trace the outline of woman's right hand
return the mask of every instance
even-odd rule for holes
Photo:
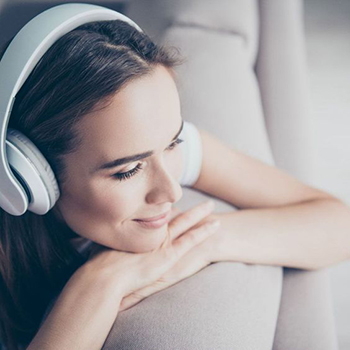
[[[158,249],[144,253],[133,253],[111,249],[100,245],[96,245],[91,252],[87,263],[95,272],[104,274],[109,278],[114,278],[123,295],[126,296],[134,292],[155,282],[170,269],[190,250],[208,238],[211,234],[215,233],[218,227],[211,228],[210,223],[205,221],[206,217],[211,214],[215,203],[212,201],[207,201],[179,214],[168,223],[168,237]]]

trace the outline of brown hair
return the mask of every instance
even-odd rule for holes
[[[36,66],[17,95],[8,126],[23,132],[39,148],[51,166],[60,188],[65,179],[64,155],[75,151],[79,146],[79,141],[75,128],[80,119],[88,113],[101,107],[126,84],[134,79],[152,72],[157,64],[172,68],[183,63],[176,48],[156,45],[148,36],[121,20],[89,22],[64,35],[53,44]],[[0,208],[0,342],[10,350],[17,350],[24,346],[28,345],[38,330],[45,311],[51,299],[59,293],[71,276],[86,260],[70,243],[70,238],[77,237],[76,233],[59,221],[52,208],[47,214],[40,216],[28,211],[21,216],[12,216]],[[3,50],[1,57],[6,49],[8,43]]]

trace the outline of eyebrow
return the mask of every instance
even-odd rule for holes
[[[123,165],[132,162],[142,159],[146,158],[154,154],[154,151],[150,150],[152,151],[147,151],[142,153],[129,156],[113,160],[113,161],[103,164],[95,168],[92,172],[93,173],[94,173],[103,169],[108,169]],[[181,126],[179,130],[176,134],[171,141],[174,141],[179,136],[182,131],[184,124],[184,120],[182,120]]]

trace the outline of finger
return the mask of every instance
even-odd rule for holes
[[[180,232],[180,234],[176,235],[172,234],[171,228],[170,230],[168,226],[167,234],[164,240],[161,245],[157,248],[153,250],[153,253],[157,253],[160,250],[165,249],[170,246],[173,239],[184,233],[185,232]],[[175,224],[176,226],[176,223],[174,223],[174,218],[178,218],[181,214],[182,213],[178,208],[174,207],[171,210],[170,217],[170,221],[173,220],[173,225]],[[210,201],[197,205],[197,207],[204,206],[209,204],[209,208],[213,204],[208,202]],[[194,209],[193,207],[191,210]]]
[[[130,308],[135,305],[143,299],[137,299],[131,295],[126,297],[122,300],[122,301],[119,307],[119,312],[122,311],[126,310]]]
[[[169,269],[176,264],[179,259],[191,249],[202,242],[211,235],[217,231],[220,225],[220,219],[216,219],[205,223],[198,227],[190,230],[173,241],[167,238],[160,247],[148,253],[152,261],[152,269],[147,268],[144,273],[147,279],[152,280],[156,276],[161,276]]]
[[[172,284],[169,282],[167,282],[161,279],[160,279],[150,285],[148,285],[134,292],[123,298],[123,299],[119,307],[119,311],[122,311],[127,309],[135,305],[142,300],[147,297],[153,294],[170,286]]]
[[[162,275],[158,280],[153,283],[142,288],[124,297],[119,307],[119,311],[125,310],[135,305],[145,298],[160,291],[170,287],[176,283],[182,280],[191,276],[204,268],[209,265],[206,259],[203,259],[202,254],[198,254],[198,252],[193,249],[183,257],[169,270]]]
[[[203,224],[203,225],[191,230],[187,233],[174,240],[170,246],[166,250],[165,248],[165,253],[168,254],[167,250],[173,250],[173,254],[176,256],[171,259],[179,259],[191,249],[195,246],[201,243],[217,231],[220,226],[220,220],[216,219]]]
[[[175,207],[174,206],[171,210],[170,216],[170,220],[169,221],[173,220],[176,217],[182,212],[179,208]]]
[[[215,206],[214,201],[210,200],[198,205],[182,213],[177,216],[169,223],[168,228],[171,240],[175,239],[200,221],[207,216],[212,212]]]
[[[143,293],[138,293],[138,291],[136,291],[123,298],[121,303],[119,307],[119,311],[122,311],[127,309],[135,305],[145,298],[148,297]],[[143,290],[141,288],[140,292]]]

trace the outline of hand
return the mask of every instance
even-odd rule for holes
[[[195,250],[193,249],[187,253],[185,257],[189,256],[195,252],[193,251],[200,251],[201,256],[205,258],[208,265],[218,262],[223,261],[228,261],[226,257],[223,256],[222,252],[226,251],[227,243],[226,239],[228,236],[227,228],[225,224],[225,213],[211,213],[199,223],[192,228],[194,228],[211,221],[218,220],[221,222],[220,226],[215,233],[199,244],[197,245]]]
[[[211,239],[217,235],[217,229],[216,232],[194,247],[190,250],[170,269],[157,280],[153,283],[135,291],[123,298],[118,311],[122,311],[130,308],[138,303],[145,298],[153,294],[169,287],[177,283],[182,280],[191,276],[198,272],[207,266],[212,262],[210,259],[212,248]],[[178,224],[186,220],[186,216],[180,215],[181,211],[177,208],[173,208],[172,213],[171,220],[176,219]],[[209,215],[191,228],[196,229],[208,223],[217,219],[216,215]],[[170,221],[172,225],[177,224],[173,221]]]
[[[218,227],[210,228],[207,222],[202,223],[201,220],[205,219],[211,212],[214,208],[214,205],[207,207],[206,202],[198,205],[183,213],[179,214],[176,211],[173,216],[177,215],[168,224],[168,237],[160,247],[150,252],[142,253],[132,253],[110,249],[99,245],[91,251],[88,261],[84,265],[91,276],[101,276],[115,283],[115,287],[121,292],[123,297],[128,295],[137,294],[139,290],[155,283],[169,270],[173,268],[182,257],[199,244],[215,233]],[[192,265],[183,272],[175,274],[177,269],[183,271],[185,266],[179,265],[173,271],[171,282],[174,283],[196,272],[205,266],[204,258],[197,261],[192,261]],[[153,294],[149,289],[147,295]]]

